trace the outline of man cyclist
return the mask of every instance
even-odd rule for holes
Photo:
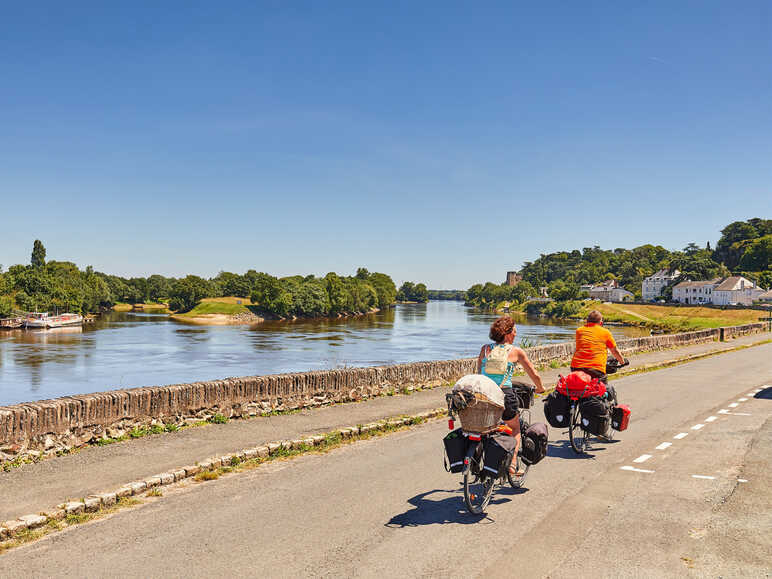
[[[625,364],[625,360],[617,348],[616,343],[611,333],[606,329],[602,327],[603,323],[602,315],[598,310],[593,310],[588,314],[585,325],[576,329],[576,348],[571,363],[571,371],[582,371],[605,383],[610,401],[617,402],[616,394],[613,386],[608,385],[606,373],[607,357],[607,348],[620,364]]]

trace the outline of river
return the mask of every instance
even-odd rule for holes
[[[267,322],[256,326],[195,326],[172,321],[165,315],[111,312],[82,328],[0,331],[0,405],[121,388],[191,382],[227,377],[459,358],[476,356],[495,315],[478,312],[455,301],[433,301],[426,304],[401,304],[390,310],[371,315],[330,320],[307,320]],[[517,343],[527,342],[542,344],[572,339],[577,324],[522,317],[517,320],[518,334]],[[636,328],[610,327],[612,333],[619,338],[649,333]]]

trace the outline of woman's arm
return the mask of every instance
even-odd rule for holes
[[[540,376],[525,352],[519,348],[513,348],[510,353],[510,356],[514,356],[516,358],[510,360],[522,364],[525,371],[536,387],[535,393],[541,393],[545,391]]]
[[[487,353],[487,345],[483,345],[478,356],[476,373],[480,374],[481,372],[482,362],[485,357]]]

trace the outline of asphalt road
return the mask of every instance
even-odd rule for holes
[[[459,476],[443,472],[440,441],[447,428],[443,421],[344,447],[325,455],[309,455],[205,483],[190,482],[149,503],[102,520],[69,529],[0,556],[0,576],[48,577],[53,576],[187,577],[220,576],[481,576],[490,574],[530,577],[762,577],[772,575],[772,392],[772,374],[772,345],[768,344],[614,382],[620,399],[633,407],[631,426],[615,443],[595,443],[589,457],[579,458],[568,448],[565,432],[551,428],[550,455],[529,473],[525,490],[498,489],[486,517],[475,517],[464,512]],[[532,419],[542,419],[540,407]]]

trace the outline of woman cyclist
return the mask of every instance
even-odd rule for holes
[[[503,389],[505,396],[505,408],[502,418],[507,425],[511,428],[516,440],[514,453],[517,454],[521,441],[518,402],[514,389],[514,385],[530,386],[526,383],[512,380],[517,364],[521,365],[536,387],[536,394],[544,391],[540,376],[524,351],[512,344],[517,333],[513,319],[505,316],[499,318],[493,322],[490,328],[489,336],[493,343],[483,345],[478,356],[477,371],[493,380]],[[515,474],[515,462],[510,467],[510,473]]]

